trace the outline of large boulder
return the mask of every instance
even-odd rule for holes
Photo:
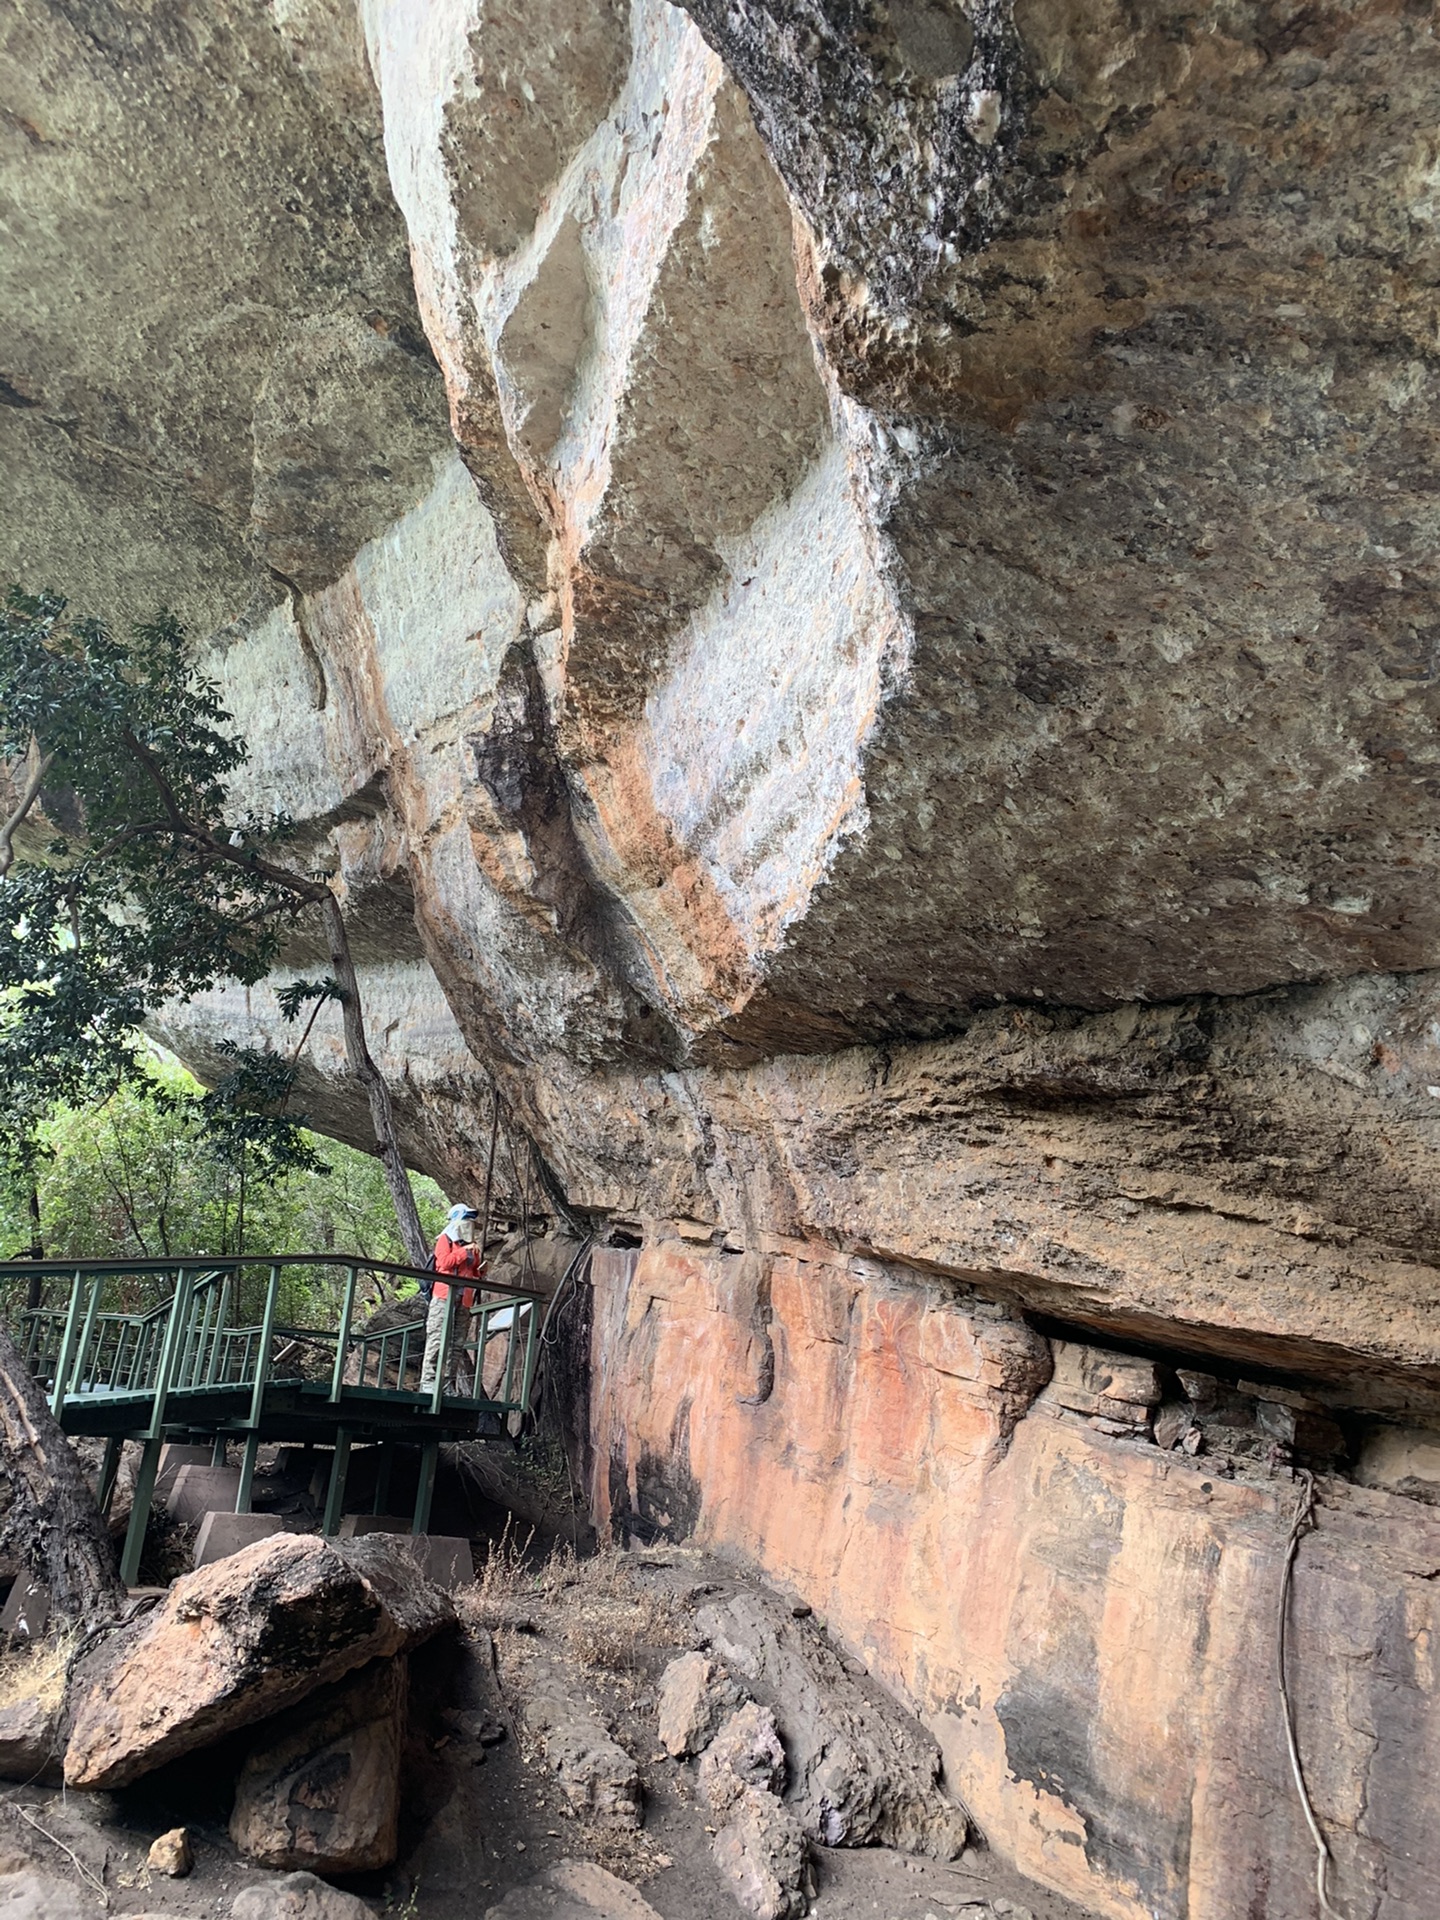
[[[724,1721],[745,1700],[745,1694],[715,1661],[698,1652],[687,1652],[669,1663],[662,1675],[658,1715],[660,1744],[672,1757],[687,1757],[699,1753],[712,1741]]]
[[[374,1920],[372,1909],[357,1896],[332,1887],[308,1872],[296,1872],[272,1881],[247,1888],[237,1895],[231,1907],[231,1920]]]
[[[631,1886],[592,1862],[563,1860],[537,1874],[532,1880],[510,1890],[500,1902],[486,1910],[485,1920],[660,1920],[654,1908]]]
[[[88,1788],[120,1787],[177,1757],[273,1715],[373,1659],[395,1656],[424,1641],[455,1618],[449,1597],[420,1578],[413,1559],[388,1536],[377,1535],[339,1544],[311,1536],[281,1535],[178,1579],[156,1611],[113,1636],[78,1668],[73,1688],[74,1713],[64,1762],[67,1785]]]
[[[267,1738],[247,1755],[239,1780],[230,1825],[231,1838],[241,1852],[267,1867],[308,1868],[319,1873],[352,1873],[382,1868],[394,1861],[397,1844],[400,1764],[404,1735],[406,1671],[402,1660],[380,1660],[302,1703],[265,1729]]]

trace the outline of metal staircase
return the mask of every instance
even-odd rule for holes
[[[451,1287],[440,1363],[434,1389],[421,1391],[426,1304],[417,1296],[413,1320],[371,1331],[355,1323],[363,1275],[424,1281],[433,1276],[393,1263],[322,1254],[284,1256],[63,1262],[0,1262],[0,1315],[66,1433],[106,1438],[99,1497],[108,1509],[126,1439],[143,1444],[120,1572],[134,1585],[162,1448],[167,1441],[210,1441],[218,1461],[232,1439],[243,1446],[236,1512],[249,1512],[258,1447],[266,1441],[334,1446],[324,1525],[328,1534],[339,1527],[350,1448],[355,1442],[418,1443],[423,1450],[413,1532],[426,1531],[440,1442],[497,1432],[529,1407],[545,1295],[523,1289],[477,1289],[477,1308],[467,1326]],[[388,1484],[389,1451],[381,1459],[381,1484]],[[463,1390],[444,1389],[452,1373]]]

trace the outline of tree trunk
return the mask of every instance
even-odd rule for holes
[[[118,1618],[126,1595],[118,1576],[111,1538],[79,1462],[9,1334],[0,1329],[0,1464],[12,1496],[4,1534],[23,1554],[34,1575],[49,1591],[52,1622],[59,1627],[74,1625],[88,1631]]]
[[[343,994],[342,1007],[347,1063],[366,1090],[379,1153],[409,1261],[416,1267],[424,1267],[430,1253],[396,1137],[392,1104],[386,1083],[369,1052],[365,1034],[359,988],[339,901],[327,890],[323,908],[333,974]]]

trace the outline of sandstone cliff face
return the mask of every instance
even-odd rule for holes
[[[0,125],[11,325],[0,359],[0,561],[120,617],[168,598],[185,616],[255,749],[246,801],[295,814],[345,890],[382,1058],[415,1162],[460,1189],[484,1161],[492,1071],[577,1214],[658,1247],[678,1220],[709,1259],[870,1259],[894,1290],[943,1276],[1039,1326],[1292,1383],[1346,1415],[1440,1421],[1440,1280],[1434,1254],[1440,1078],[1436,801],[1437,47],[1428,7],[1243,0],[1215,8],[1005,0],[664,5],[664,0],[275,0],[260,8],[51,4],[16,9],[3,30]],[[1292,1912],[1170,1862],[1150,1880],[999,1805],[998,1781],[1033,1778],[999,1742],[1003,1655],[953,1626],[944,1681],[874,1640],[881,1667],[933,1712],[984,1668],[988,1721],[953,1765],[997,1840],[1107,1912]],[[1027,1416],[1009,1455],[977,1455],[1023,1588],[1064,1508],[1055,1446]],[[202,1070],[218,1038],[274,1032],[274,998],[263,990],[177,1011],[166,1032]],[[728,1514],[733,1464],[711,1453],[678,1520],[782,1565],[774,1534]],[[1154,1556],[1178,1474],[1106,1457],[1095,1469]],[[870,1474],[912,1513],[930,1437],[898,1389]],[[1273,1748],[1273,1728],[1204,1679],[1189,1754]],[[323,1126],[363,1142],[366,1112],[323,1029],[305,1099]],[[622,1353],[600,1440],[674,1396],[618,1332]],[[1108,1756],[1129,1739],[1113,1692],[1061,1691],[1058,1721]],[[1261,1508],[1229,1488],[1204,1524],[1242,1542]],[[939,1565],[906,1562],[886,1590],[897,1621]],[[826,1534],[784,1565],[803,1587],[832,1580]],[[1166,1608],[1160,1559],[1127,1590]],[[995,1635],[1022,1632],[1015,1596],[993,1600]],[[824,1602],[860,1643],[853,1592]],[[1137,1786],[1125,1822],[1161,1820]]]

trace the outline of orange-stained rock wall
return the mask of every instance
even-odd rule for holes
[[[1314,1911],[1314,1858],[1288,1772],[1276,1686],[1276,1603],[1296,1488],[1288,1473],[1223,1478],[1222,1463],[1164,1453],[1143,1439],[1118,1441],[1030,1401],[1049,1373],[1046,1342],[1001,1309],[946,1285],[812,1249],[737,1255],[663,1239],[634,1252],[599,1251],[594,1262],[592,1426],[597,1514],[628,1538],[682,1537],[741,1555],[817,1608],[835,1634],[922,1714],[941,1740],[948,1780],[995,1848],[1027,1872],[1103,1914],[1134,1920],[1306,1920]],[[1440,1513],[1405,1498],[1322,1480],[1318,1526],[1301,1545],[1293,1597],[1291,1675],[1312,1796],[1335,1851],[1335,1882],[1346,1914],[1371,1920],[1433,1920],[1440,1908],[1435,1779],[1440,1778]]]

